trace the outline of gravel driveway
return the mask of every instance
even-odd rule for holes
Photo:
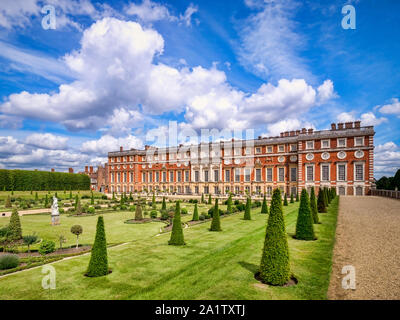
[[[364,197],[349,197],[341,196],[340,201],[331,279],[328,294],[328,299],[400,299],[400,201],[388,198],[368,196]],[[355,267],[356,281],[356,289],[342,289],[342,280],[346,275],[341,273],[343,266],[351,265]]]

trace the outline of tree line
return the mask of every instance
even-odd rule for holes
[[[400,169],[398,169],[396,173],[393,177],[388,177],[384,176],[380,178],[380,179],[376,181],[376,187],[377,189],[388,190],[395,190],[396,186],[399,191],[400,189]]]
[[[90,180],[89,176],[82,174],[55,172],[38,171],[18,170],[14,170],[0,169],[0,191],[28,191],[33,190],[37,191],[54,190],[90,190]]]

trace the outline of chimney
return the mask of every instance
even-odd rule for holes
[[[355,128],[360,128],[361,124],[361,121],[355,121],[354,124]]]
[[[341,130],[343,129],[343,125],[345,124],[342,123],[338,123],[338,129]]]
[[[120,146],[120,152],[124,151],[123,150],[123,146]]]
[[[258,136],[258,140],[261,140],[263,138],[260,136]]]
[[[85,173],[88,173],[88,166],[85,166]]]
[[[51,168],[51,172],[55,172],[55,169],[53,168]]]
[[[307,130],[306,128],[302,128],[301,132],[302,134],[306,134]]]
[[[331,125],[331,130],[336,130],[336,125],[337,124],[333,123]]]
[[[90,166],[89,168],[89,172],[92,173],[93,173],[93,166]]]
[[[147,150],[151,147],[149,145],[145,145],[145,150]]]
[[[284,136],[287,137],[289,136],[289,132],[287,131],[288,132],[284,132]]]
[[[299,135],[300,134],[300,130],[296,130],[295,133],[297,135]]]
[[[284,133],[282,131],[280,134],[280,137],[283,137],[284,135]]]
[[[353,122],[346,122],[345,124],[345,128],[348,129],[352,129],[353,127]]]
[[[68,171],[69,173],[73,173],[74,172],[73,168],[69,168]]]
[[[309,129],[308,130],[308,134],[313,134],[313,129],[311,128]]]

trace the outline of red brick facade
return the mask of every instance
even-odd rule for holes
[[[240,194],[246,192],[271,194],[273,189],[278,188],[289,194],[298,192],[305,188],[325,186],[337,188],[337,194],[356,195],[368,194],[373,184],[373,137],[375,133],[373,126],[361,127],[360,121],[344,123],[332,124],[331,130],[315,131],[307,129],[281,133],[279,137],[260,138],[253,140],[235,140],[216,143],[203,143],[196,145],[160,149],[148,147],[144,150],[133,149],[124,151],[121,146],[120,151],[108,153],[108,192],[131,192],[154,191],[183,194],[225,194],[229,192]]]

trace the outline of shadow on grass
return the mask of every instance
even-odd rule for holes
[[[259,271],[259,266],[254,264],[249,263],[242,261],[241,261],[237,263],[239,264],[239,265],[246,269],[254,275],[255,273]]]

